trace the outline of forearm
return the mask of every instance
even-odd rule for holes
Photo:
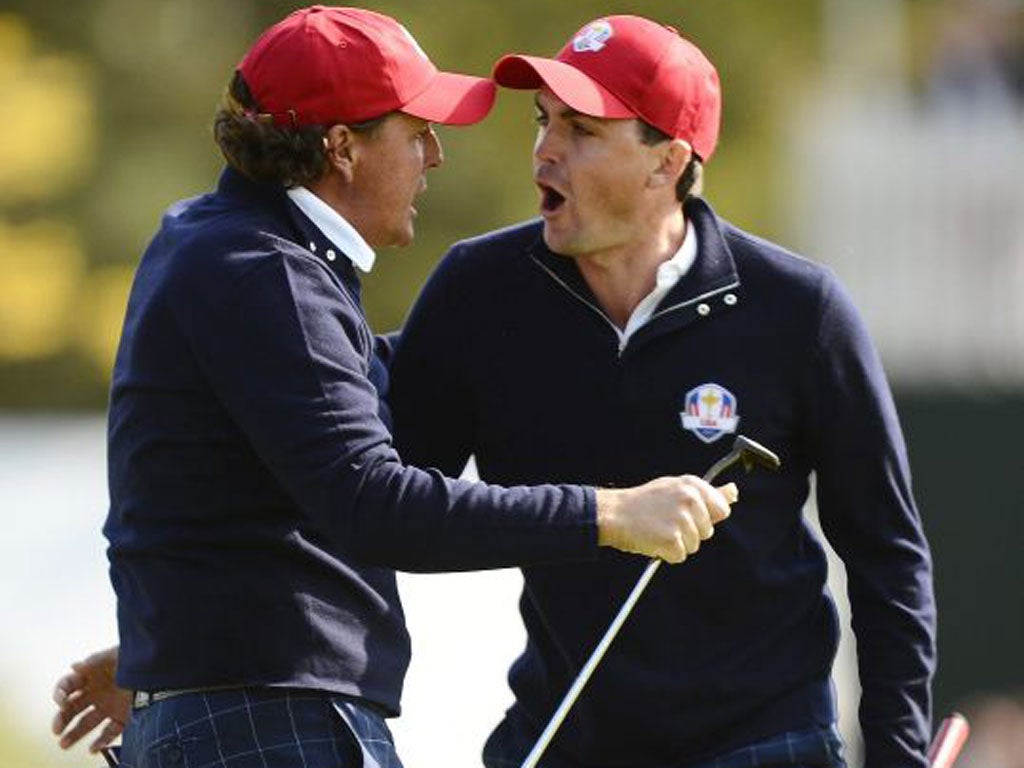
[[[702,541],[713,535],[714,526],[727,518],[739,492],[732,483],[718,490],[695,476],[663,477],[631,489],[596,489],[571,485],[506,488],[445,478],[436,472],[426,472],[392,462],[382,462],[358,483],[362,491],[352,508],[351,525],[337,534],[341,543],[361,560],[404,570],[445,571],[531,565],[593,558],[598,545],[677,563],[698,550]],[[332,516],[325,511],[324,519],[329,524]]]
[[[427,572],[473,570],[591,559],[597,554],[597,506],[593,489],[574,485],[552,485],[508,488],[447,478],[436,471],[426,471],[400,464],[397,460],[381,460],[354,476],[339,477],[319,514],[321,525],[333,535],[340,546],[359,560],[401,570]]]
[[[936,664],[935,615],[929,563],[909,560],[904,567],[887,573],[874,573],[869,581],[862,573],[850,576],[850,592],[854,615],[853,624],[858,640],[858,659],[862,691],[860,714],[867,768],[895,766],[923,768],[931,727],[932,704],[931,687]]]

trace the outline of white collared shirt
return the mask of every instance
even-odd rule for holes
[[[695,229],[691,222],[687,219],[684,240],[673,257],[659,265],[657,270],[655,288],[642,299],[631,314],[623,330],[618,330],[620,351],[625,347],[630,337],[650,320],[658,304],[689,270],[695,261],[698,249],[698,242]]]
[[[374,265],[376,254],[354,227],[339,213],[307,188],[299,186],[287,190],[288,196],[295,204],[326,237],[357,267],[364,273],[369,273]]]

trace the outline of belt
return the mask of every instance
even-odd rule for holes
[[[155,703],[178,696],[191,694],[222,691],[241,688],[237,685],[223,685],[225,686],[204,687],[180,689],[169,689],[154,691],[134,691],[132,698],[132,709],[138,709],[145,708]]]

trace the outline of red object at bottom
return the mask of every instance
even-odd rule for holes
[[[929,749],[927,757],[930,768],[950,768],[955,762],[969,734],[969,724],[965,717],[958,713],[954,713],[942,721],[938,732]]]

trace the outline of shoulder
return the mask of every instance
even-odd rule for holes
[[[695,222],[702,237],[707,240],[701,246],[707,249],[724,248],[732,259],[738,277],[748,298],[763,303],[777,305],[799,314],[802,308],[807,312],[819,314],[839,284],[831,269],[781,245],[750,233],[719,216],[703,200],[697,200],[687,211]]]
[[[286,216],[280,216],[272,209],[228,199],[215,194],[184,201],[169,208],[137,271],[133,292],[138,310],[163,308],[185,327],[202,329],[222,321],[226,315],[250,312],[284,313],[293,318],[329,313],[349,327],[349,335],[364,337],[361,309],[329,267],[291,239],[295,235]]]
[[[824,328],[830,327],[840,318],[840,326],[849,327],[857,323],[857,313],[852,301],[831,269],[781,245],[750,233],[720,217],[703,200],[697,200],[687,210],[702,237],[701,250],[713,257],[720,255],[716,251],[724,251],[732,261],[742,292],[744,305],[753,312],[759,323],[768,324],[775,338],[792,340],[804,347],[819,343]]]
[[[788,289],[797,293],[819,294],[829,289],[836,279],[831,269],[804,256],[796,253],[781,245],[749,233],[721,219],[724,238],[733,256],[742,279],[754,281],[775,289]]]
[[[239,203],[216,193],[180,202],[168,209],[153,245],[167,262],[168,275],[176,283],[204,293],[229,291],[256,274],[285,266],[328,277],[330,270],[289,237],[289,223],[279,212],[266,207]]]
[[[543,229],[543,220],[536,218],[527,221],[518,223],[459,241],[455,246],[471,250],[487,251],[496,248],[514,248],[527,249],[533,246],[542,235]]]
[[[499,295],[506,293],[504,289],[522,279],[530,270],[530,253],[542,239],[542,221],[536,220],[511,226],[459,241],[452,245],[434,269],[420,296],[446,296],[462,303],[468,301],[488,303],[494,300],[496,290]]]
[[[465,266],[507,266],[526,258],[538,242],[542,240],[543,223],[539,218],[492,231],[456,242],[448,251],[444,260],[451,262],[458,262]]]
[[[780,323],[813,329],[815,344],[829,354],[829,349],[851,342],[855,348],[867,349],[871,344],[866,326],[851,296],[832,269],[796,254],[780,246],[728,225],[728,238],[748,296],[754,296],[761,306],[771,306]]]

